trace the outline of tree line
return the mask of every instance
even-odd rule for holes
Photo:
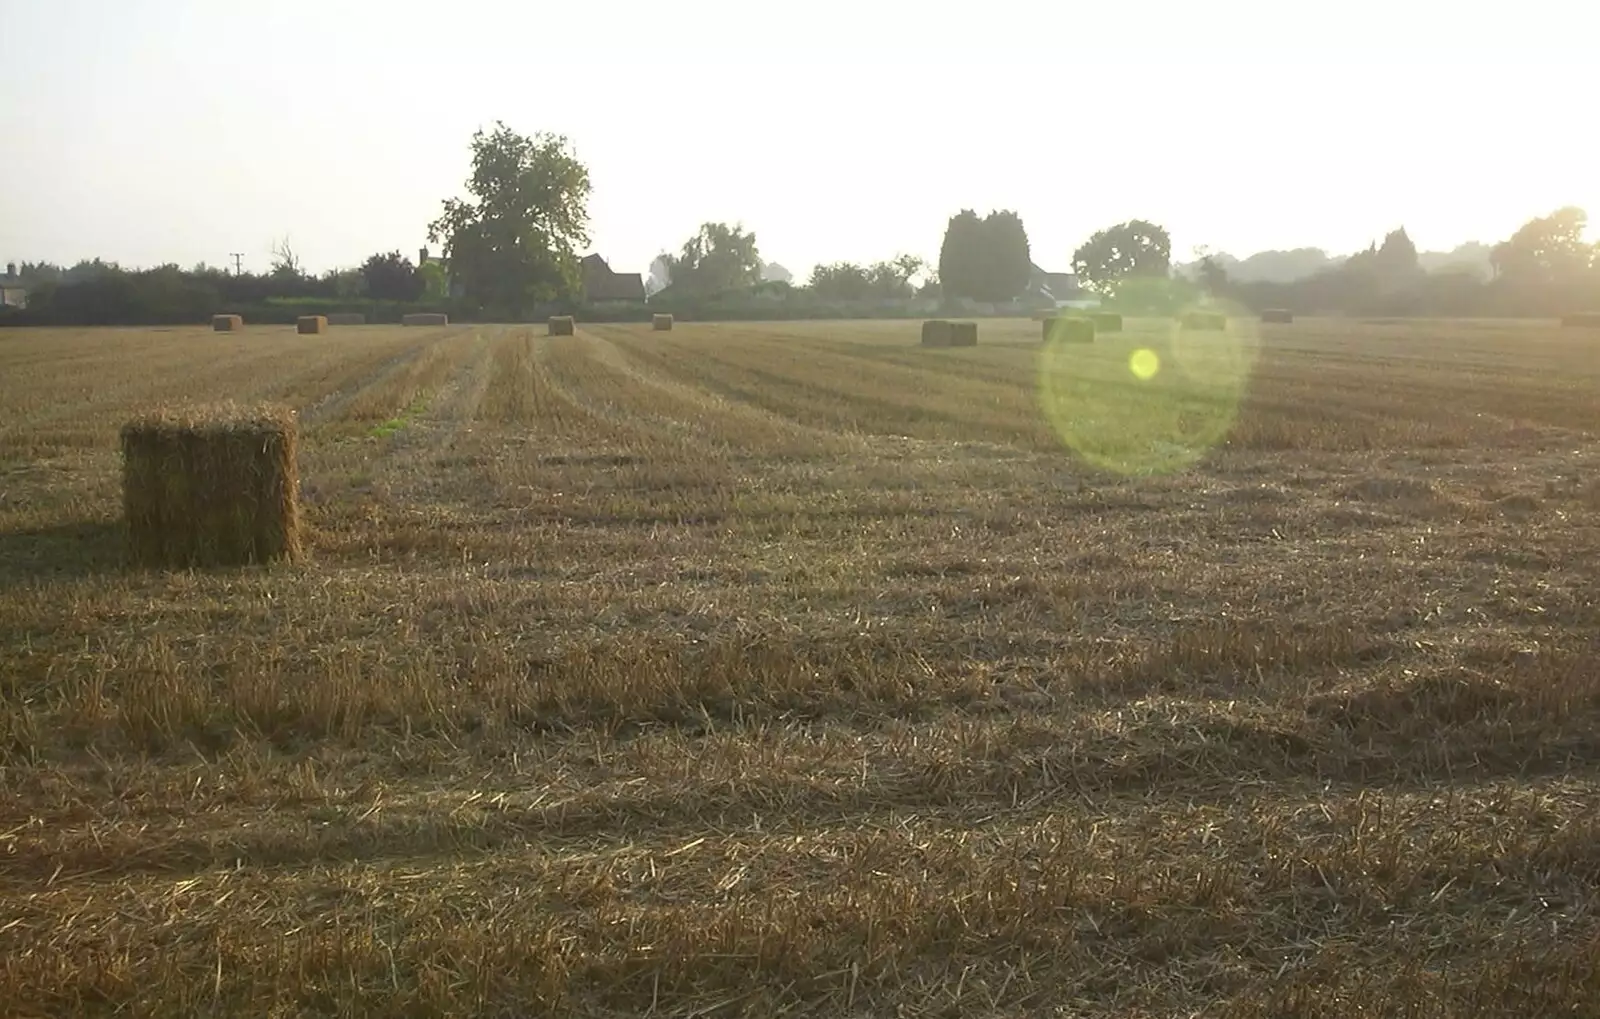
[[[1600,309],[1600,245],[1583,241],[1588,215],[1578,207],[1566,207],[1528,221],[1509,238],[1491,247],[1487,274],[1468,264],[1429,271],[1423,267],[1417,247],[1402,227],[1390,232],[1386,237],[1338,264],[1293,281],[1234,281],[1215,259],[1201,260],[1200,279],[1208,291],[1252,307],[1281,307],[1307,314],[1336,312],[1362,315],[1495,316],[1552,316]]]
[[[68,267],[25,263],[19,270],[30,297],[26,313],[6,312],[11,321],[87,324],[194,322],[226,308],[254,320],[288,320],[309,310],[358,310],[382,320],[412,310],[443,310],[466,320],[521,320],[553,310],[577,310],[584,300],[578,251],[588,243],[589,172],[562,135],[522,135],[499,123],[472,136],[465,196],[447,199],[427,231],[430,243],[442,245],[442,258],[413,262],[399,251],[373,253],[360,267],[309,275],[287,240],[275,245],[271,269],[264,273],[229,272],[206,265],[129,270],[97,260]],[[1583,242],[1587,219],[1582,209],[1566,208],[1533,220],[1491,250],[1489,274],[1453,267],[1429,272],[1403,227],[1342,262],[1296,257],[1312,271],[1293,279],[1233,279],[1226,259],[1208,255],[1191,266],[1173,267],[1170,234],[1159,224],[1136,219],[1099,229],[1072,253],[1071,270],[1088,293],[1129,311],[1159,311],[1209,298],[1256,308],[1283,307],[1305,314],[1550,315],[1600,308],[1600,246]],[[1061,293],[1043,294],[1023,219],[1015,210],[961,210],[948,221],[936,266],[904,252],[873,263],[820,263],[802,285],[765,277],[756,235],[741,224],[705,223],[674,252],[662,252],[652,267],[656,306],[725,317],[804,317],[909,307],[913,297],[945,304],[973,302],[1003,311],[1060,300]]]
[[[272,268],[266,273],[232,272],[202,263],[186,270],[173,263],[145,269],[129,269],[97,259],[65,268],[49,263],[22,263],[17,272],[29,294],[26,313],[12,313],[19,322],[61,324],[165,324],[203,321],[224,308],[244,314],[248,321],[287,322],[311,310],[355,311],[397,321],[401,313],[447,304],[447,282],[442,267],[432,262],[419,267],[398,251],[372,254],[359,268],[333,270],[316,277],[303,271],[291,248],[281,243],[275,251]]]

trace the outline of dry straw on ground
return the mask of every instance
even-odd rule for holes
[[[217,342],[197,330],[14,329],[0,343],[0,1013],[22,1015],[221,1015],[946,1016],[1469,1017],[1590,1016],[1600,995],[1600,628],[1591,565],[1600,559],[1600,334],[1536,322],[1317,320],[1261,347],[1244,387],[1204,390],[1225,333],[1174,335],[1176,320],[1128,317],[1125,331],[1042,364],[1037,322],[984,318],[978,348],[912,351],[907,321],[695,323],[688,344],[632,323],[586,323],[582,336],[539,345],[527,325],[351,330],[293,351]],[[178,387],[299,407],[308,564],[291,569],[102,573],[121,540],[116,428]],[[1183,439],[1217,395],[1233,423],[1185,470],[1123,478],[1078,460],[1079,439]],[[1041,413],[1041,385],[1081,405],[1074,430]],[[1131,374],[1129,352],[1148,347],[1163,359],[1151,380]]]
[[[1574,314],[1566,316],[1562,319],[1562,326],[1572,328],[1600,328],[1600,313],[1591,312]]]
[[[327,323],[331,326],[357,326],[366,324],[366,315],[359,313],[331,313],[326,316]]]
[[[1182,316],[1182,322],[1183,328],[1191,330],[1220,331],[1227,329],[1227,316],[1220,313],[1193,311],[1186,313]]]
[[[1042,338],[1044,342],[1081,343],[1093,343],[1096,338],[1096,325],[1093,320],[1079,317],[1060,317],[1045,321],[1042,325]]]
[[[1293,324],[1294,316],[1292,312],[1286,309],[1266,309],[1261,314],[1261,322],[1271,324]]]
[[[672,314],[654,314],[652,318],[652,329],[655,331],[671,331],[674,324],[674,320]]]
[[[212,317],[212,326],[214,331],[223,332],[239,331],[243,326],[243,320],[241,316],[234,314],[217,314]]]
[[[448,315],[441,313],[413,313],[404,315],[401,321],[403,326],[443,326],[448,324]]]
[[[548,322],[548,334],[552,336],[571,336],[575,334],[575,319],[571,316],[551,316]]]
[[[329,325],[327,316],[314,315],[298,316],[297,323],[297,333],[301,335],[318,335],[326,332]]]
[[[223,404],[215,407],[160,410],[126,424],[121,431],[124,507],[131,560],[139,566],[164,567],[255,564],[299,558],[301,550],[298,509],[297,426],[292,411],[267,407],[246,410]]]

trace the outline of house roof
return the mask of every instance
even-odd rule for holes
[[[1065,299],[1075,296],[1081,289],[1077,275],[1072,273],[1054,273],[1037,270],[1032,285],[1058,299]]]
[[[587,298],[592,301],[620,300],[625,301],[645,301],[646,295],[642,274],[637,273],[616,273],[611,270],[607,262],[596,253],[582,258],[583,287]]]
[[[641,274],[612,274],[608,277],[585,280],[585,291],[590,300],[622,300],[645,301],[646,294]]]

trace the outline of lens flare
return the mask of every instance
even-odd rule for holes
[[[1083,460],[1099,468],[1127,475],[1169,474],[1192,465],[1226,438],[1247,388],[1259,350],[1259,335],[1254,318],[1242,312],[1227,317],[1227,309],[1211,305],[1179,307],[1160,316],[1126,317],[1124,333],[1100,335],[1092,345],[1051,340],[1044,345],[1039,362],[1039,398],[1042,411],[1063,443]]]

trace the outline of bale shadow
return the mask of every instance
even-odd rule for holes
[[[122,571],[127,565],[124,528],[120,520],[73,521],[41,528],[0,531],[0,587],[26,580],[61,578],[77,578]]]

